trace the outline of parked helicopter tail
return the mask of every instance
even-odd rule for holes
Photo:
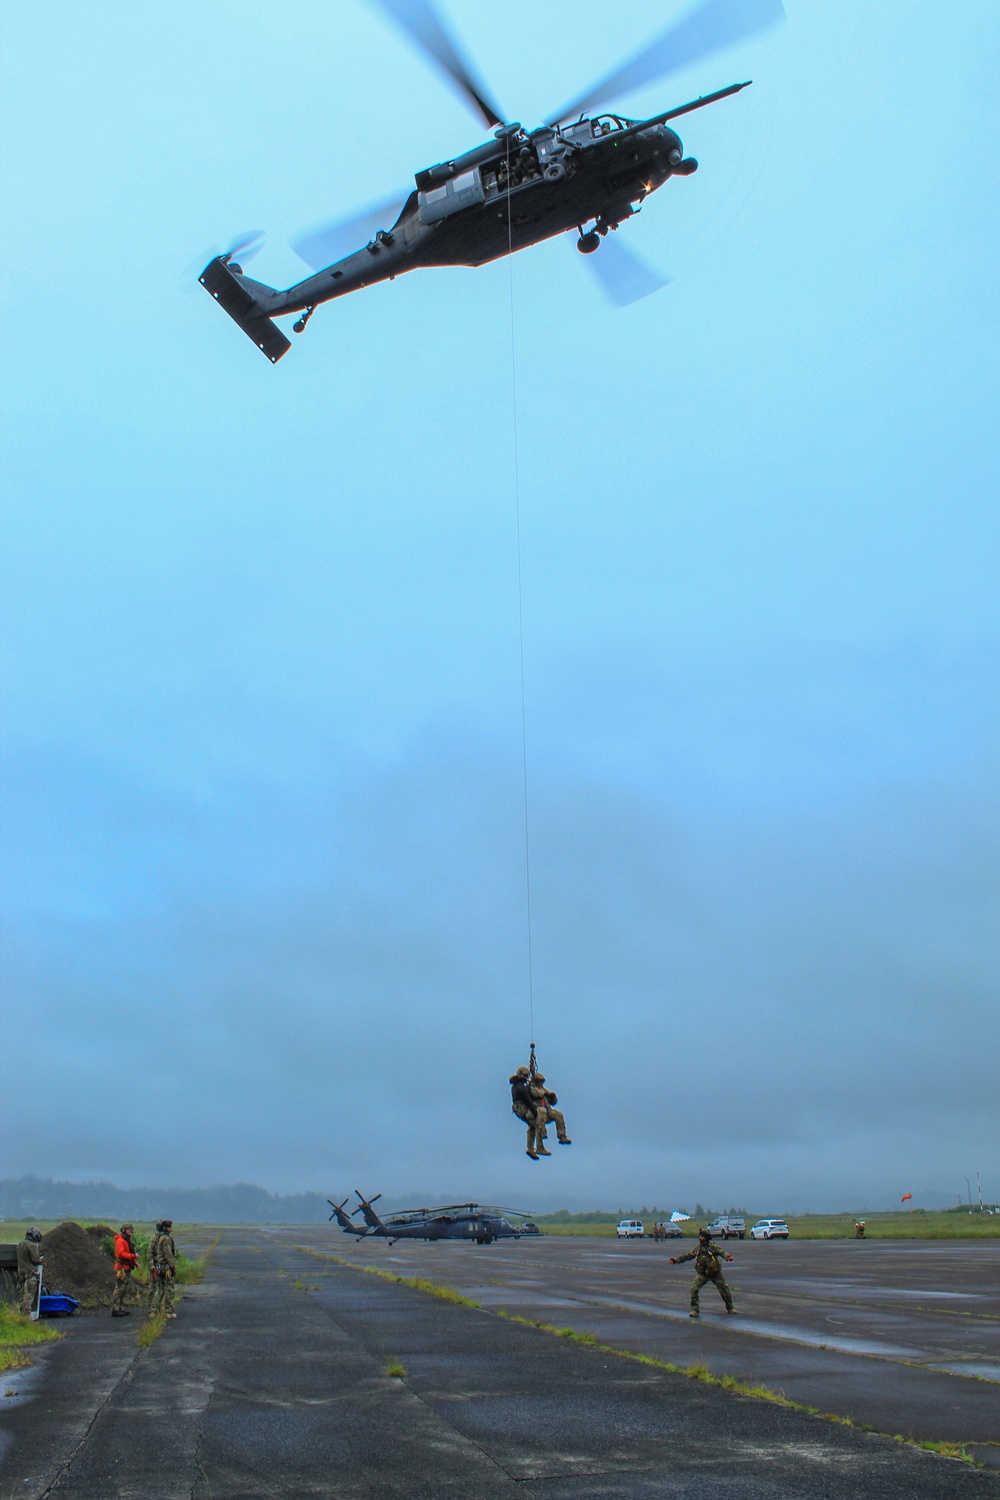
[[[356,1188],[356,1195],[359,1200],[359,1208],[365,1220],[365,1224],[370,1229],[387,1233],[387,1227],[372,1205],[380,1198],[381,1194],[376,1195],[372,1200],[366,1200]]]
[[[362,1227],[354,1224],[351,1219],[344,1210],[347,1201],[346,1197],[339,1205],[327,1200],[333,1212],[329,1215],[331,1219],[335,1218],[340,1228],[346,1232],[360,1236],[367,1234],[367,1226]]]
[[[199,281],[236,323],[268,358],[274,364],[291,348],[291,342],[264,311],[266,299],[276,296],[275,289],[235,274],[241,267],[231,265],[232,254],[225,254],[211,260],[199,277]]]

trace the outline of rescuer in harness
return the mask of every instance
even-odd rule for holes
[[[521,1066],[510,1079],[512,1102],[512,1109],[515,1115],[527,1124],[527,1146],[526,1153],[530,1159],[538,1161],[538,1154],[536,1148],[536,1101],[532,1095],[529,1066]]]
[[[115,1237],[115,1286],[112,1297],[111,1308],[111,1317],[131,1316],[124,1305],[132,1275],[138,1264],[138,1255],[134,1246],[134,1227],[130,1222],[122,1225]]]
[[[731,1314],[735,1312],[730,1289],[722,1273],[721,1260],[732,1261],[733,1257],[712,1242],[709,1230],[703,1227],[699,1232],[697,1247],[679,1257],[670,1257],[670,1264],[679,1264],[694,1259],[696,1275],[691,1287],[689,1317],[699,1318],[699,1296],[701,1288],[709,1281],[715,1284],[726,1305],[726,1311]]]
[[[550,1155],[543,1145],[546,1137],[545,1125],[550,1122],[556,1125],[558,1143],[568,1145],[573,1144],[567,1133],[563,1112],[554,1107],[557,1102],[556,1092],[545,1088],[545,1075],[537,1071],[531,1081],[531,1093],[535,1102],[536,1118],[536,1150],[538,1155]]]
[[[531,1161],[550,1154],[544,1144],[547,1135],[546,1126],[551,1121],[556,1127],[559,1144],[572,1144],[566,1130],[563,1113],[555,1107],[558,1098],[555,1092],[544,1087],[546,1076],[534,1068],[534,1048],[530,1065],[520,1067],[510,1078],[513,1113],[527,1124],[527,1140],[526,1153]]]

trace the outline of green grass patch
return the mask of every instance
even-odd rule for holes
[[[882,1213],[787,1216],[791,1239],[854,1239],[856,1218],[865,1218],[867,1239],[1000,1239],[1000,1214],[982,1214],[967,1207],[937,1211],[904,1210]],[[621,1218],[639,1218],[650,1237],[654,1221],[667,1221],[669,1213],[656,1210],[615,1214],[595,1212],[572,1215],[563,1210],[553,1215],[537,1215],[534,1220],[545,1235],[615,1237],[615,1228]],[[701,1226],[716,1215],[706,1210],[703,1216],[679,1225],[683,1237],[693,1239]],[[760,1215],[748,1213],[743,1214],[748,1229]]]
[[[164,1311],[148,1318],[137,1332],[137,1342],[140,1349],[149,1348],[162,1333],[167,1321],[167,1315]]]
[[[406,1377],[407,1372],[403,1364],[399,1361],[395,1359],[390,1359],[386,1361],[385,1372],[387,1377],[402,1379]]]
[[[975,1461],[973,1455],[964,1444],[944,1441],[923,1441],[918,1444],[920,1448],[960,1461],[971,1464]]]
[[[0,1304],[0,1371],[22,1367],[30,1363],[29,1356],[23,1351],[28,1347],[60,1338],[60,1334],[45,1323],[31,1320],[9,1304]]]

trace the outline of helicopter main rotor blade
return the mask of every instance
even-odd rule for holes
[[[624,95],[640,86],[660,79],[775,24],[786,16],[781,0],[706,0],[668,29],[621,67],[607,76],[551,118],[551,124],[569,120],[599,104]]]
[[[392,18],[437,64],[451,79],[488,125],[495,127],[504,124],[501,114],[450,36],[429,0],[372,0],[383,8]]]
[[[396,221],[408,194],[405,189],[380,204],[374,205],[351,219],[332,222],[317,226],[291,241],[291,247],[299,257],[315,270],[321,270],[364,246],[379,229],[389,229]]]
[[[586,257],[588,267],[594,274],[605,297],[616,307],[625,307],[654,293],[669,284],[672,279],[655,272],[629,250],[616,238],[609,234],[602,241],[598,250]]]

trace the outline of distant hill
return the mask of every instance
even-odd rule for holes
[[[325,1197],[316,1193],[278,1195],[248,1183],[199,1188],[120,1188],[109,1182],[69,1183],[31,1176],[0,1180],[0,1216],[11,1219],[36,1218],[43,1219],[90,1218],[153,1220],[168,1216],[179,1222],[240,1223],[301,1223],[326,1221],[330,1213]]]

